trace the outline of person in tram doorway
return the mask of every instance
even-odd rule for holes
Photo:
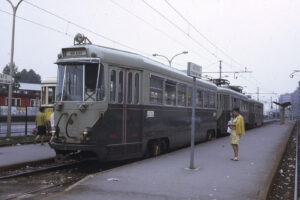
[[[36,122],[37,131],[37,135],[34,141],[35,144],[40,137],[41,137],[41,145],[44,145],[44,140],[46,133],[46,128],[47,124],[46,115],[44,112],[44,108],[42,107],[40,107],[40,111],[36,116],[35,122]]]
[[[231,144],[234,152],[234,158],[233,158],[230,160],[237,161],[238,161],[238,151],[239,147],[238,146],[240,142],[240,137],[245,135],[244,120],[243,116],[240,113],[239,108],[234,108],[233,111],[234,118],[232,122],[232,123],[229,124],[230,128],[231,128],[230,141]]]

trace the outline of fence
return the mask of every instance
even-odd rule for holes
[[[30,134],[30,132],[35,126],[35,116],[39,111],[39,107],[17,107],[13,106],[11,112],[12,116],[11,131],[11,136],[17,136]],[[7,115],[8,107],[6,106],[0,106],[0,137],[5,137],[7,133]]]

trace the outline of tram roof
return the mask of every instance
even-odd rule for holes
[[[229,88],[223,87],[218,87],[218,92],[224,93],[226,94],[230,94],[241,98],[245,100],[249,99],[248,98],[247,96],[243,94],[233,90]]]
[[[177,69],[170,67],[146,57],[136,53],[101,46],[97,45],[76,45],[64,49],[86,48],[88,52],[89,57],[94,52],[96,54],[96,58],[100,58],[102,62],[124,66],[130,66],[137,69],[145,69],[157,74],[165,76],[183,81],[192,83],[193,78],[186,75],[187,74]],[[197,79],[197,85],[203,85],[210,89],[216,90],[217,86],[214,84],[208,81],[200,79]],[[58,63],[65,59],[60,59],[56,62]]]
[[[43,84],[56,84],[57,80],[57,78],[55,77],[49,77],[44,79],[40,82]]]

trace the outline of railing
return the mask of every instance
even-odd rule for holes
[[[31,130],[35,127],[35,117],[39,110],[39,107],[12,107],[12,117],[11,132],[11,136],[15,136],[30,135]],[[0,106],[0,137],[5,137],[7,133],[7,106]]]

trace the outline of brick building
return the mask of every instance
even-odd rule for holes
[[[20,86],[19,90],[15,91],[13,91],[12,104],[12,106],[24,106],[22,107],[29,106],[38,106],[40,105],[41,85],[41,84],[21,83],[20,82]],[[8,94],[0,94],[0,106],[7,106],[8,104]]]

